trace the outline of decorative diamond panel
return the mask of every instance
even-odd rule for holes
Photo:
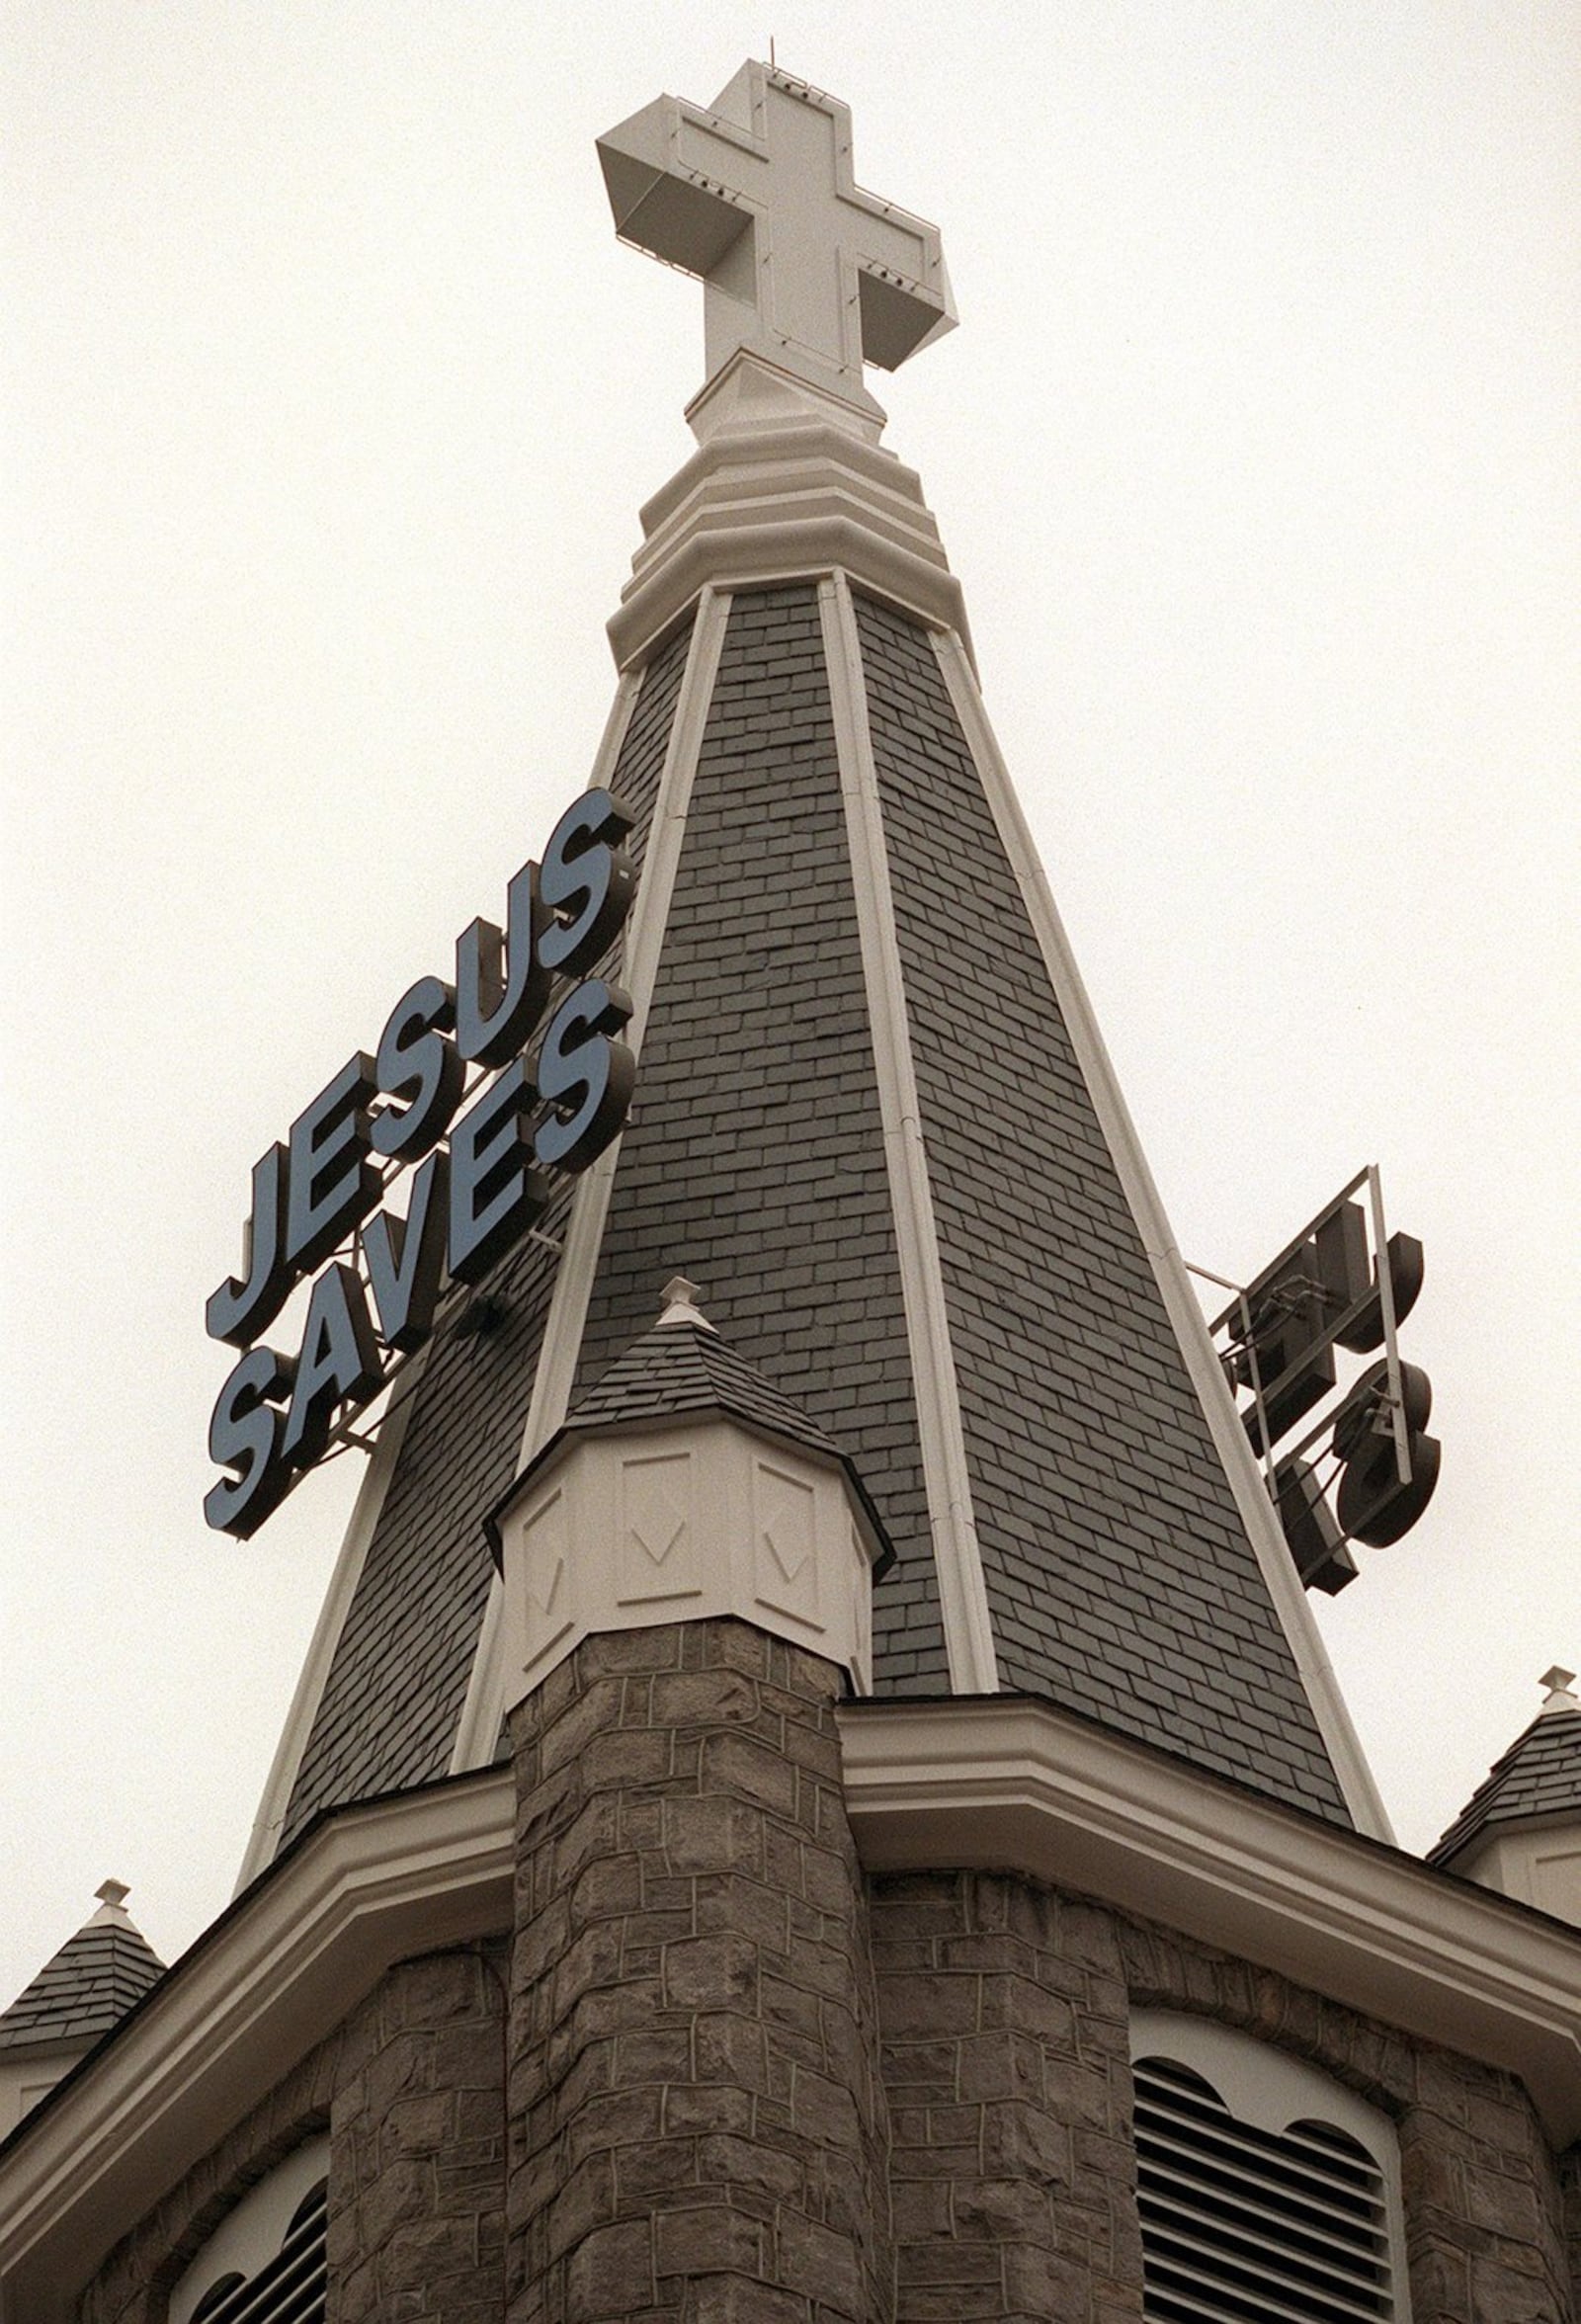
[[[819,1614],[819,1580],[817,1567],[816,1499],[813,1487],[760,1459],[754,1468],[755,1536],[755,1588],[765,1604],[816,1625]]]
[[[565,1574],[569,1545],[568,1516],[562,1492],[556,1491],[529,1515],[523,1528],[519,1552],[522,1566],[526,1623],[525,1662],[530,1665],[564,1629],[569,1618]]]
[[[697,1594],[701,1586],[693,1506],[694,1481],[691,1452],[626,1458],[621,1465],[623,1519],[618,1553],[617,1597],[622,1605]]]

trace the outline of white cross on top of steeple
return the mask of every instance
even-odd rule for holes
[[[861,384],[864,360],[889,370],[956,321],[938,229],[855,186],[850,108],[772,66],[748,61],[708,109],[662,96],[597,141],[618,233],[624,240],[704,279],[707,364],[710,379],[740,347],[869,409],[876,409]]]

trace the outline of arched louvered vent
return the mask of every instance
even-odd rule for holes
[[[294,2208],[280,2253],[248,2280],[232,2274],[217,2282],[193,2312],[192,2324],[325,2324],[327,2283],[326,2249],[327,2181],[319,2181]]]
[[[1353,2135],[1324,2123],[1302,2119],[1276,2133],[1235,2117],[1204,2076],[1168,2058],[1153,2056],[1135,2061],[1135,2124],[1147,2324],[1360,2324],[1360,2320],[1397,2320],[1384,2180],[1377,2161]]]

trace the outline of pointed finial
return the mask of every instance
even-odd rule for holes
[[[111,1878],[103,1882],[95,1892],[100,1908],[92,1917],[91,1926],[130,1927],[131,1923],[124,1908],[124,1901],[130,1891],[126,1883]]]
[[[661,1326],[689,1323],[713,1331],[714,1327],[696,1304],[699,1286],[679,1273],[665,1285],[661,1292],[662,1309],[658,1321]]]
[[[1576,1676],[1574,1672],[1555,1665],[1542,1675],[1539,1684],[1548,1690],[1539,1715],[1581,1710],[1581,1700],[1569,1691]]]

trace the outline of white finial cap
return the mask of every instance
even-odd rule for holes
[[[661,1326],[689,1323],[713,1331],[714,1327],[697,1305],[698,1286],[683,1276],[677,1274],[664,1286],[660,1295],[663,1305],[658,1321]]]
[[[1542,1675],[1539,1684],[1548,1690],[1539,1715],[1562,1712],[1581,1712],[1581,1700],[1569,1691],[1577,1673],[1554,1665]]]
[[[92,1917],[92,1926],[130,1926],[129,1917],[124,1910],[124,1900],[130,1892],[127,1884],[112,1878],[103,1882],[95,1892],[100,1908]]]

